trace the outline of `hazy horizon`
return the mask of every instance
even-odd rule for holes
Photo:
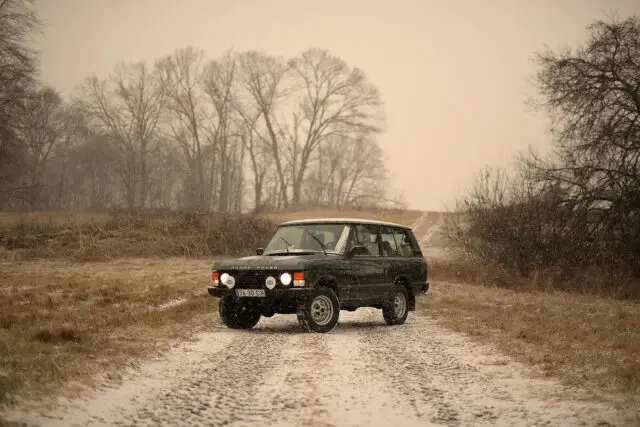
[[[119,61],[153,60],[190,45],[204,49],[211,59],[231,48],[237,51],[255,49],[290,58],[311,47],[326,48],[352,65],[361,68],[381,90],[387,115],[387,130],[379,139],[388,157],[395,191],[402,191],[409,208],[436,210],[453,201],[473,179],[473,174],[486,165],[501,165],[529,146],[539,149],[547,148],[550,140],[545,114],[529,112],[523,101],[535,92],[528,81],[536,72],[531,57],[547,45],[555,50],[565,46],[575,47],[585,39],[587,25],[616,10],[620,19],[640,11],[640,2],[629,0],[574,0],[529,2],[497,1],[448,3],[431,1],[349,2],[326,1],[315,7],[290,0],[274,0],[257,3],[189,0],[178,9],[175,2],[152,0],[89,2],[77,0],[38,0],[37,5],[45,24],[44,35],[38,44],[41,54],[41,78],[68,98],[76,86],[92,73],[104,78]]]

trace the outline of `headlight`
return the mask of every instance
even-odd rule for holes
[[[292,277],[289,273],[285,272],[280,275],[280,280],[283,285],[287,286],[291,284],[292,278]]]
[[[220,281],[229,288],[233,288],[235,285],[235,278],[227,273],[223,273],[220,277]]]
[[[271,290],[271,289],[275,288],[276,284],[277,284],[276,279],[272,276],[270,276],[266,278],[265,282],[265,286],[269,289]]]

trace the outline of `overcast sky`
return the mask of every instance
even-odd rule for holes
[[[640,0],[385,0],[234,0],[38,0],[41,15],[46,23],[45,36],[39,46],[42,54],[42,78],[67,96],[90,74],[106,76],[118,61],[152,60],[189,45],[204,48],[213,59],[229,48],[237,50],[256,49],[287,57],[294,56],[310,47],[327,48],[354,66],[362,68],[382,91],[388,117],[388,131],[379,139],[387,154],[396,189],[403,192],[410,207],[422,209],[440,209],[471,183],[474,173],[485,165],[497,165],[509,162],[514,154],[531,146],[544,149],[550,141],[545,115],[527,111],[524,100],[533,90],[527,81],[535,72],[531,57],[546,44],[555,49],[567,45],[575,46],[585,40],[585,26],[615,10],[621,18],[640,13]]]

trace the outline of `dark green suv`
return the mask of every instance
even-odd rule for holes
[[[249,329],[257,324],[261,316],[270,317],[276,314],[296,314],[300,323],[308,331],[326,333],[336,325],[341,310],[353,311],[360,307],[372,307],[381,309],[387,325],[404,324],[409,311],[415,310],[415,295],[428,293],[427,264],[417,241],[410,227],[392,223],[368,220],[331,218],[289,221],[281,224],[266,247],[257,249],[257,255],[230,260],[216,261],[212,267],[213,286],[208,288],[209,295],[220,297],[219,310],[222,321],[230,328]]]

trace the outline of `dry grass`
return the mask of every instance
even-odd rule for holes
[[[265,218],[248,215],[226,215],[163,211],[148,211],[131,213],[116,213],[108,217],[85,214],[54,215],[49,213],[33,214],[27,217],[14,216],[15,223],[8,219],[11,215],[5,214],[5,221],[0,224],[0,249],[7,248],[0,255],[0,260],[67,259],[79,261],[98,261],[138,257],[165,257],[177,256],[198,257],[246,254],[265,244],[275,229],[275,224]]]
[[[362,208],[323,206],[300,209],[295,209],[262,213],[257,215],[277,222],[297,219],[325,217],[335,218],[340,217],[351,217],[367,219],[376,219],[406,224],[410,224],[423,214],[423,211],[417,210],[390,209],[366,207]],[[48,224],[54,226],[91,224],[105,224],[112,220],[113,214],[102,212],[27,212],[23,213],[5,212],[0,212],[0,228],[13,228],[20,224],[33,225]]]
[[[543,374],[556,376],[570,384],[583,386],[599,395],[604,393],[619,394],[638,403],[640,395],[640,303],[614,300],[609,298],[560,292],[524,292],[493,287],[465,285],[450,282],[434,281],[429,295],[419,306],[423,313],[441,321],[445,326],[468,335],[477,340],[491,344],[503,352],[512,356],[517,360],[540,368]]]
[[[24,263],[0,263],[2,282],[0,286],[0,404],[10,403],[26,394],[36,398],[50,393],[73,380],[89,381],[92,373],[120,368],[131,359],[141,357],[156,349],[168,339],[182,336],[215,312],[215,302],[205,291],[209,274],[210,262],[179,259],[158,260],[139,259],[115,262],[74,264],[62,261],[44,261]]]
[[[86,224],[90,223],[105,224],[112,218],[111,214],[99,212],[0,212],[0,228],[13,228],[19,224],[25,224],[29,225],[40,224],[49,224],[53,226],[57,225],[76,224]]]
[[[429,260],[431,275],[439,280],[449,280],[486,286],[495,286],[503,288],[529,292],[538,291],[543,292],[562,291],[582,295],[590,295],[622,300],[635,300],[640,301],[640,281],[636,278],[629,274],[611,269],[601,269],[596,267],[576,269],[569,276],[566,271],[551,268],[535,270],[530,276],[523,277],[518,272],[500,265],[458,260],[454,254],[448,258],[440,257]]]

